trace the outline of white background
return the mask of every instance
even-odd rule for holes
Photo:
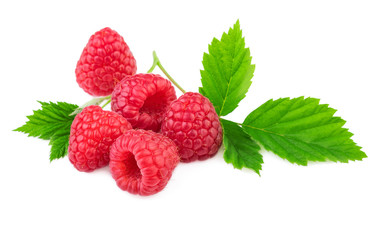
[[[132,1],[74,2],[4,1],[0,2],[0,72],[2,96],[1,124],[0,211],[0,239],[322,239],[376,239],[376,208],[375,185],[376,181],[375,132],[376,27],[375,1],[232,1],[154,1],[150,2]],[[223,161],[223,149],[215,157],[207,161],[178,165],[168,186],[162,192],[150,197],[134,196],[119,190],[106,167],[90,174],[78,172],[66,158],[49,163],[49,147],[47,142],[10,131],[23,124],[32,111],[39,108],[37,101],[65,101],[82,105],[91,98],[76,85],[74,70],[76,63],[91,34],[107,26],[117,30],[125,39],[137,60],[138,72],[145,72],[152,64],[152,51],[156,50],[164,66],[186,90],[195,91],[200,84],[200,73],[202,57],[213,37],[219,37],[239,19],[247,45],[250,49],[256,69],[250,91],[239,107],[228,119],[242,121],[247,114],[270,98],[308,96],[319,98],[338,110],[337,115],[348,121],[346,125],[354,135],[353,140],[363,147],[369,158],[348,164],[332,163],[314,163],[306,167],[293,165],[263,150],[264,162],[260,177],[252,171],[235,169]]]

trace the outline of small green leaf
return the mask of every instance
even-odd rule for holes
[[[204,53],[203,60],[203,64],[204,70],[201,70],[201,81],[203,87],[199,88],[199,92],[208,98],[213,104],[219,116],[224,116],[232,112],[237,107],[239,103],[245,96],[252,82],[251,81],[255,69],[255,65],[251,65],[252,56],[251,58],[249,48],[245,48],[245,43],[240,26],[239,21],[237,21],[228,33],[223,34],[220,41],[218,39],[214,38],[209,48],[209,53]]]
[[[276,100],[269,100],[247,116],[242,126],[245,132],[265,147],[265,149],[270,151],[291,162],[306,166],[308,161],[323,161],[328,160],[332,161],[347,162],[350,160],[361,160],[367,156],[355,142],[350,138],[353,134],[343,127],[345,121],[339,117],[334,117],[335,109],[331,108],[326,104],[319,104],[320,99],[299,97],[293,99],[287,98],[283,98]]]
[[[52,161],[55,159],[63,158],[64,157],[68,154],[69,138],[70,135],[69,132],[68,133],[64,135],[56,136],[54,135],[51,139],[49,145],[51,145],[50,156],[50,161]]]
[[[59,102],[55,103],[51,102],[40,102],[42,109],[33,111],[34,114],[26,117],[30,119],[22,126],[14,130],[15,131],[22,132],[26,134],[30,137],[37,137],[44,140],[50,140],[49,146],[51,144],[50,160],[52,160],[66,156],[69,142],[70,127],[74,119],[75,115],[71,115],[78,106],[74,104],[71,104],[63,102]]]
[[[248,135],[244,132],[242,128],[235,123],[227,120],[221,119],[221,123],[223,128],[223,142],[225,150],[224,151],[224,158],[227,163],[232,163],[233,167],[238,169],[242,169],[243,167],[248,168],[253,170],[260,175],[260,171],[262,168],[261,164],[263,163],[262,155],[259,153],[260,149],[259,145]]]

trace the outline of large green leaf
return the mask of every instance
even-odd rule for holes
[[[345,121],[339,117],[334,117],[335,109],[331,108],[326,104],[319,104],[319,99],[299,97],[293,99],[287,98],[283,98],[276,100],[269,100],[247,116],[242,125],[244,130],[254,139],[264,146],[268,150],[293,163],[303,165],[307,165],[307,161],[323,161],[327,160],[343,162],[348,162],[348,160],[360,160],[368,156],[361,149],[351,138],[353,134],[343,127]]]
[[[218,39],[214,38],[209,48],[209,53],[204,53],[203,62],[204,70],[201,70],[201,77],[202,87],[199,89],[200,93],[209,98],[209,99],[213,104],[219,116],[225,116],[234,110],[245,96],[251,84],[251,80],[255,69],[255,65],[251,65],[252,56],[251,58],[249,48],[245,48],[245,43],[240,26],[239,21],[237,21],[228,33],[223,34],[220,41]]]

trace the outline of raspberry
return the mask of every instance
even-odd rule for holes
[[[125,42],[122,36],[121,36],[115,31],[109,28],[105,28],[92,35],[82,53],[75,70],[77,82],[84,91],[93,96],[105,96],[110,95],[117,83],[126,76],[135,74],[137,69],[135,60],[128,46]]]
[[[96,169],[107,165],[109,161],[109,149],[111,145],[116,139],[118,137],[131,128],[131,126],[125,118],[113,112],[108,111],[104,111],[101,107],[92,105],[84,108],[82,112],[77,115],[72,123],[69,141],[69,147],[68,149],[70,162],[74,165],[77,170],[85,172],[90,172]]]
[[[168,138],[160,134],[151,131],[141,130],[129,130],[115,141],[111,148],[110,155],[110,171],[117,184],[122,190],[127,191],[133,194],[146,195],[152,195],[162,190],[166,185],[171,177],[172,173],[179,161],[178,151],[176,145]]]
[[[180,156],[182,162],[190,162],[196,160],[204,160],[216,154],[222,142],[222,130],[219,118],[211,102],[201,94],[189,92],[183,95],[176,100],[172,102],[164,118],[161,129],[162,134],[166,135],[175,142],[178,147]]]
[[[171,102],[176,99],[176,95],[175,90],[170,81],[161,77],[160,75],[150,74],[138,74],[131,76],[126,76],[115,88],[112,94],[111,109],[120,114],[128,120],[134,128],[138,128],[158,132],[165,112]]]

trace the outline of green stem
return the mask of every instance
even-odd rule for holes
[[[70,116],[78,114],[79,113],[86,107],[92,105],[99,105],[105,100],[110,100],[105,104],[108,104],[111,100],[111,94],[110,96],[95,98],[92,99],[87,102],[81,106],[79,107],[69,115],[72,115]]]
[[[149,70],[148,69],[147,73],[151,73],[155,68],[157,65],[159,61],[158,57],[155,57],[156,55],[154,50],[153,53],[153,64]],[[155,56],[154,55],[155,53]]]
[[[183,94],[186,93],[186,92],[168,73],[162,65],[155,51],[153,51],[153,64],[150,69],[149,69],[147,73],[151,73],[154,70],[157,65],[160,69],[173,84],[180,90]]]
[[[102,107],[103,108],[108,105],[111,101],[111,97]]]

